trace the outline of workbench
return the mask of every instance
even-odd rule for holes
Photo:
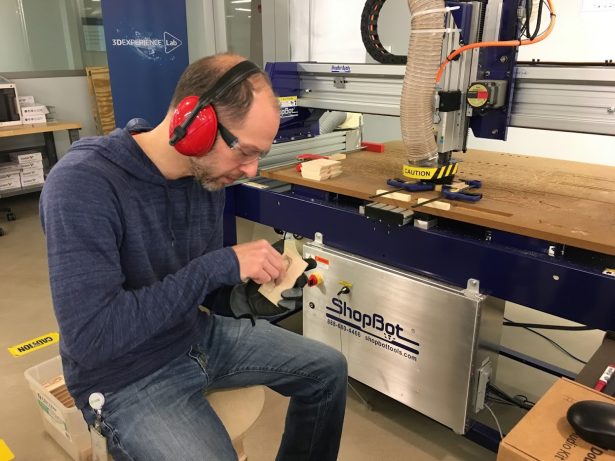
[[[37,134],[42,134],[44,138],[44,147],[48,160],[50,169],[57,161],[57,154],[54,136],[54,131],[68,131],[70,141],[71,145],[75,141],[79,139],[79,131],[82,127],[80,123],[67,121],[51,121],[46,123],[36,124],[16,125],[12,126],[0,127],[0,138]]]
[[[482,180],[483,199],[476,203],[453,202],[449,212],[420,206],[414,210],[438,217],[438,226],[425,230],[408,225],[400,227],[369,219],[360,213],[361,204],[376,201],[410,208],[418,197],[433,198],[438,192],[413,193],[410,204],[385,197],[369,198],[379,189],[393,189],[385,184],[388,178],[400,177],[405,159],[400,142],[387,143],[385,153],[363,152],[350,153],[343,162],[343,173],[339,177],[321,182],[305,180],[293,165],[264,171],[255,181],[227,188],[227,209],[225,219],[225,243],[234,244],[234,217],[238,216],[273,227],[312,238],[315,232],[322,232],[326,245],[462,287],[472,278],[480,283],[480,292],[600,329],[615,330],[615,278],[602,272],[615,266],[615,168],[581,163],[475,150],[457,156],[461,163],[457,178]]]

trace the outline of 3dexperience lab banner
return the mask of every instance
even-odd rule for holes
[[[102,13],[116,125],[123,128],[130,119],[138,117],[146,119],[153,127],[165,117],[176,84],[181,74],[188,64],[186,9],[185,0],[102,0]]]

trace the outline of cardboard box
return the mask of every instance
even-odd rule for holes
[[[44,176],[42,173],[39,175],[26,177],[24,178],[20,178],[21,184],[23,188],[29,187],[42,184],[44,183]]]
[[[554,384],[536,404],[506,436],[500,444],[497,461],[583,461],[587,460],[608,461],[615,461],[615,451],[607,451],[584,441],[569,424],[566,418],[566,414],[570,406],[577,401],[592,400],[615,403],[615,399],[575,382],[562,378]]]
[[[19,174],[21,170],[20,164],[16,162],[4,162],[0,164],[0,180],[5,179],[15,174]]]
[[[27,106],[31,106],[35,105],[35,101],[34,96],[20,96],[18,97],[19,105],[22,107]]]
[[[30,116],[46,115],[49,112],[46,106],[42,105],[34,105],[30,106],[26,106],[21,108],[23,118]]]
[[[21,189],[22,185],[21,184],[20,173],[15,173],[13,174],[7,175],[1,178],[0,179],[0,191],[3,191],[17,189]]]
[[[29,162],[23,162],[19,164],[20,167],[22,171],[31,170],[41,170],[44,168],[43,164],[42,159],[38,159],[40,160],[36,160]]]
[[[46,116],[42,114],[37,114],[35,115],[22,115],[22,123],[25,124],[33,124],[46,123],[47,121]]]
[[[38,176],[42,176],[44,175],[44,171],[42,167],[38,168],[23,168],[20,170],[20,174],[22,179],[24,178]]]
[[[21,153],[17,152],[9,153],[11,159],[15,162],[18,162],[20,165],[26,163],[30,163],[36,161],[42,161],[42,152],[25,152]]]

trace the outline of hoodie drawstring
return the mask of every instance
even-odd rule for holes
[[[173,246],[175,245],[176,237],[173,228],[172,222],[173,216],[173,212],[172,201],[171,201],[169,188],[167,184],[164,185],[166,199],[166,203],[167,221],[168,229],[171,239],[171,245]]]

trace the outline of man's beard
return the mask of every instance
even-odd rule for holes
[[[203,188],[209,191],[216,191],[220,190],[224,188],[224,184],[221,182],[221,178],[212,176],[208,168],[198,164],[195,159],[190,158],[190,165],[191,173],[194,177],[196,181],[200,183]]]

